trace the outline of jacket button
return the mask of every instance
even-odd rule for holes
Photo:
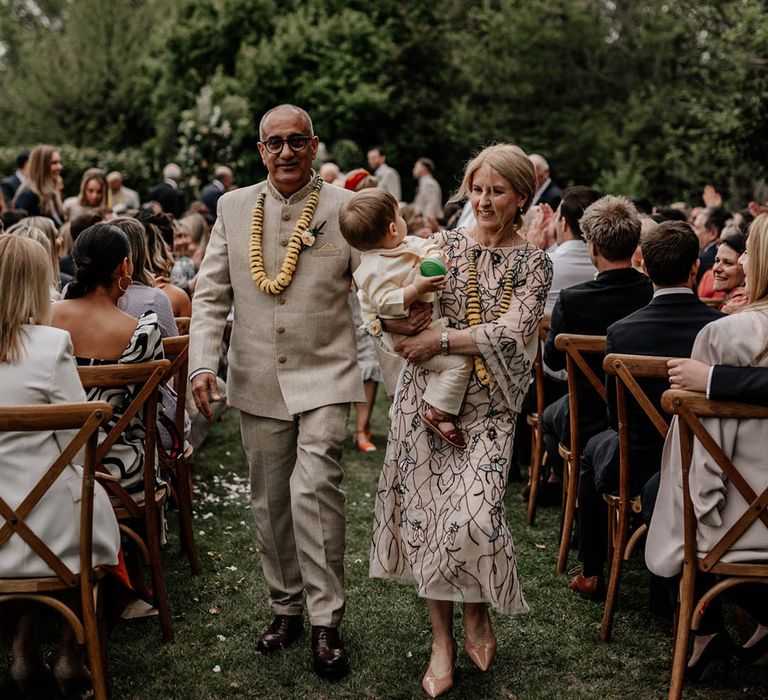
[[[277,326],[276,331],[279,334],[281,334],[285,332],[285,327],[283,326]]]
[[[281,238],[280,243],[284,247],[288,245],[288,239],[282,239]]]
[[[291,219],[291,216],[290,212],[286,211],[282,213],[282,220],[287,222],[288,221]]]
[[[279,296],[278,299],[278,304],[280,305],[284,305],[286,304],[286,300],[283,296]]]
[[[283,355],[281,355],[277,357],[278,361],[278,362],[282,364],[285,363],[287,358]]]

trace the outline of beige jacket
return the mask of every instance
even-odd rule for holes
[[[354,263],[352,252],[338,229],[338,209],[353,194],[341,188],[324,186],[310,228],[317,232],[315,245],[302,251],[292,285],[279,296],[264,294],[255,285],[249,273],[249,248],[251,217],[259,193],[265,192],[263,252],[267,276],[273,278],[284,256],[287,243],[314,184],[316,175],[309,184],[286,201],[267,181],[226,193],[218,200],[218,217],[201,267],[193,301],[190,346],[190,374],[201,368],[216,369],[228,312],[234,304],[234,320],[229,351],[228,398],[235,407],[255,415],[286,420],[299,413],[330,404],[365,401],[361,375],[357,365],[355,333],[347,300]]]
[[[658,575],[668,577],[681,573],[684,555],[683,536],[682,476],[678,422],[674,417],[664,446],[659,492],[648,534],[645,555],[648,568]],[[696,439],[694,446],[690,477],[692,501],[698,524],[698,549],[701,556],[708,552],[745,511],[746,505],[736,488],[727,480],[713,458]],[[768,342],[768,308],[738,312],[709,324],[699,332],[691,356],[708,364],[748,366]],[[768,486],[768,461],[765,454],[768,443],[768,421],[753,419],[748,420],[707,418],[701,422],[758,495]],[[758,519],[722,558],[726,562],[768,561],[768,528]],[[763,358],[757,366],[768,366],[768,359]]]

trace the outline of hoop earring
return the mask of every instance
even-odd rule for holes
[[[123,293],[127,292],[128,287],[133,283],[132,278],[127,275],[118,278],[117,283],[118,287]],[[128,280],[124,288],[122,285],[123,280]]]

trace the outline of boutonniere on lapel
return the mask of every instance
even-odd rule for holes
[[[319,224],[307,230],[302,234],[301,239],[304,248],[312,247],[315,244],[317,236],[324,234],[323,228],[324,228],[327,222],[324,220]]]
[[[299,256],[303,249],[310,247],[314,244],[316,235],[321,233],[325,222],[313,229],[309,228],[318,203],[323,182],[322,178],[318,178],[299,217],[296,225],[287,245],[286,253],[278,273],[274,279],[269,279],[264,271],[263,250],[263,230],[265,193],[261,193],[253,210],[249,251],[249,268],[253,281],[262,292],[277,296],[290,286],[297,268]]]

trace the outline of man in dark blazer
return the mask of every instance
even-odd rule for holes
[[[182,177],[181,167],[174,163],[170,163],[164,167],[163,172],[164,182],[157,185],[150,190],[147,196],[147,200],[156,202],[160,205],[164,212],[172,214],[176,218],[180,218],[184,212],[185,208],[185,196],[178,187]]]
[[[0,190],[2,193],[2,197],[6,207],[10,207],[17,191],[26,177],[26,169],[29,158],[29,151],[23,151],[16,157],[16,169],[15,173],[3,179],[0,183]]]
[[[203,187],[201,195],[201,199],[208,209],[211,215],[215,218],[217,214],[217,203],[222,194],[228,191],[233,181],[233,174],[230,168],[222,165],[217,167],[214,174],[214,179]]]
[[[556,185],[551,178],[550,173],[550,167],[547,161],[540,154],[531,154],[530,159],[534,165],[537,189],[532,202],[533,205],[542,204],[548,204],[554,212],[559,205],[561,200],[561,188]]]
[[[698,267],[699,244],[691,225],[678,221],[668,221],[659,226],[642,241],[643,267],[653,283],[654,296],[649,304],[610,326],[606,335],[606,353],[689,357],[696,337],[703,326],[724,315],[706,306],[693,294],[692,287]],[[606,386],[612,428],[599,433],[587,442],[583,451],[578,495],[579,511],[579,558],[585,569],[572,580],[572,589],[589,598],[600,598],[604,593],[603,568],[607,545],[607,506],[601,494],[616,492],[619,480],[619,455],[617,426],[615,376],[607,375]],[[659,470],[664,440],[635,400],[628,398],[631,493],[637,495],[651,476]],[[641,379],[637,382],[660,412],[661,394],[670,386],[666,377],[661,379]]]
[[[697,285],[705,272],[714,266],[718,240],[727,221],[731,218],[731,214],[723,208],[719,207],[705,210],[699,214],[694,222],[694,228],[699,241],[700,256],[699,254],[700,265],[696,278]]]
[[[550,370],[557,371],[565,368],[565,354],[555,348],[555,338],[560,332],[603,336],[611,324],[644,306],[650,301],[653,293],[651,282],[646,276],[631,267],[631,258],[636,249],[640,237],[641,221],[635,208],[627,198],[606,196],[587,207],[580,221],[583,238],[587,241],[590,257],[598,270],[595,279],[561,290],[552,313],[549,335],[544,347],[544,362]],[[579,425],[581,444],[585,444],[588,438],[608,427],[606,406],[581,372],[577,381],[579,396]],[[568,443],[570,438],[568,399],[567,394],[545,408],[542,418],[545,444],[550,464],[559,464],[557,448],[558,442]],[[602,356],[589,355],[585,358],[598,376],[602,376]]]

